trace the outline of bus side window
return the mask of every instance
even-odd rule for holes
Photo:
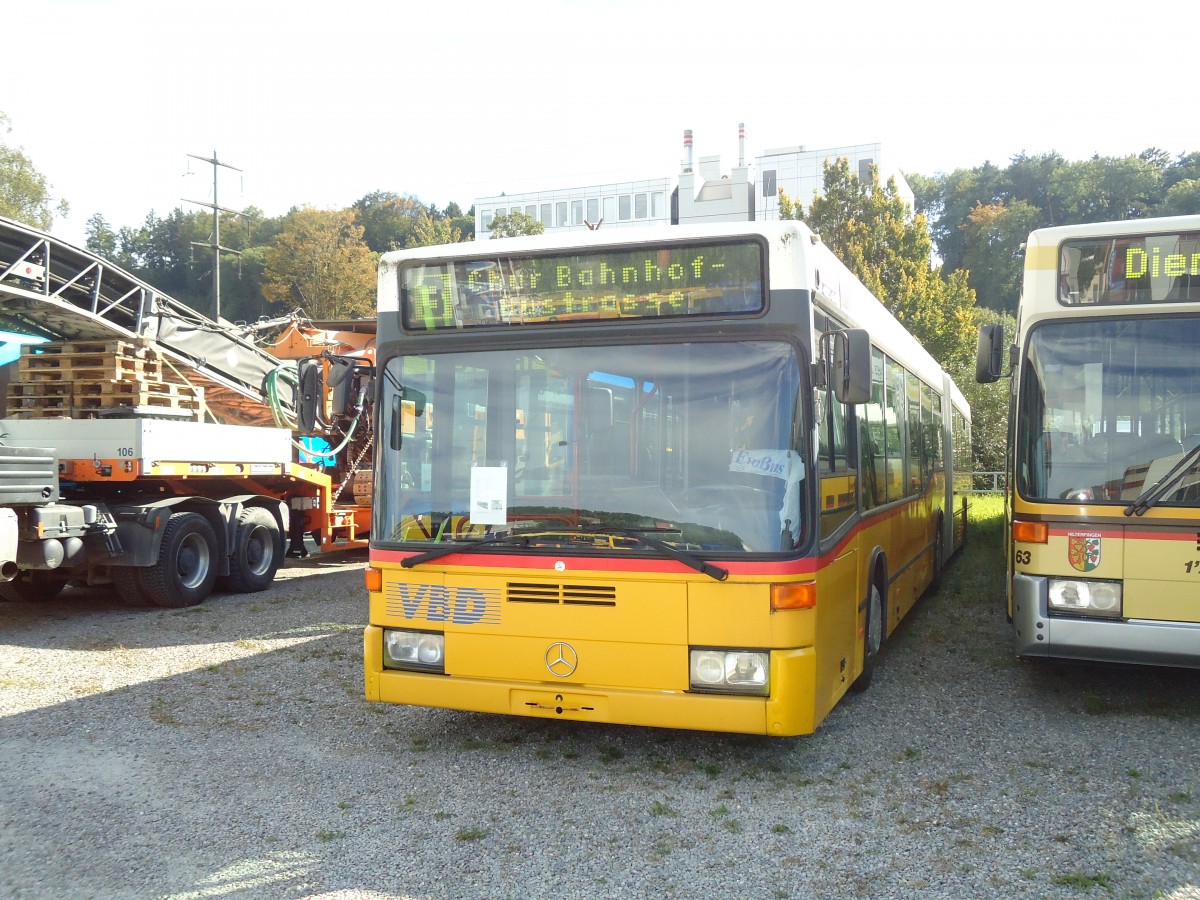
[[[831,391],[817,391],[818,430],[819,514],[821,540],[832,536],[856,510],[857,473],[847,455],[848,426],[852,424],[851,409],[840,403]]]
[[[864,484],[862,499],[863,508],[868,509],[885,503],[887,476],[884,449],[885,408],[884,403],[884,363],[881,351],[872,349],[872,377],[870,401],[860,409],[859,444]]]

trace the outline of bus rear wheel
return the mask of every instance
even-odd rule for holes
[[[876,660],[883,641],[884,609],[883,593],[879,586],[878,580],[873,580],[869,589],[867,601],[866,620],[864,628],[864,639],[863,669],[851,686],[851,690],[860,693],[866,690],[870,685],[873,677]]]
[[[932,574],[927,593],[932,596],[937,594],[941,587],[942,577],[942,570],[945,563],[944,556],[944,542],[942,525],[939,519],[937,526],[934,543],[932,564],[933,568]]]

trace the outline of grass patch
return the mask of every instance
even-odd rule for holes
[[[474,828],[461,829],[455,834],[455,839],[459,841],[471,841],[480,840],[487,837],[489,833],[488,829]]]
[[[177,725],[181,724],[179,719],[177,719],[165,699],[159,698],[152,702],[150,709],[150,718],[158,724],[165,725]]]
[[[1107,873],[1070,873],[1066,874],[1053,876],[1051,880],[1053,884],[1060,886],[1068,886],[1080,890],[1090,890],[1097,887],[1112,889],[1112,877]]]

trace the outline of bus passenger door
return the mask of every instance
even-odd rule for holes
[[[852,530],[856,519],[858,482],[853,456],[848,453],[848,424],[854,420],[852,410],[839,402],[830,392],[817,390],[816,406],[818,419],[817,488],[818,492],[819,552],[817,572],[817,697],[820,710],[831,708],[848,688],[861,665],[859,628],[857,575],[859,551]]]

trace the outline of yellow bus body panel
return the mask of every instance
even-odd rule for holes
[[[652,577],[578,571],[569,576],[522,572],[498,576],[483,570],[423,571],[383,565],[384,591],[370,594],[370,626],[364,631],[367,699],[526,716],[785,736],[811,733],[845,688],[833,689],[841,660],[830,663],[833,671],[819,675],[813,643],[820,618],[816,609],[770,611],[771,585],[782,579],[718,583],[705,577],[682,580],[676,575]],[[689,692],[689,647],[739,648],[770,651],[770,698]],[[382,637],[385,627],[445,632],[445,675],[383,669]],[[429,602],[429,596],[453,596],[459,588],[490,596],[511,598],[514,584],[530,596],[556,597],[555,602],[498,602],[497,614],[467,623],[454,621],[454,603]],[[547,649],[558,640],[569,643],[578,656],[578,667],[568,678],[556,678],[547,667]],[[570,585],[574,602],[561,602],[564,585]],[[795,580],[813,581],[809,574]]]

